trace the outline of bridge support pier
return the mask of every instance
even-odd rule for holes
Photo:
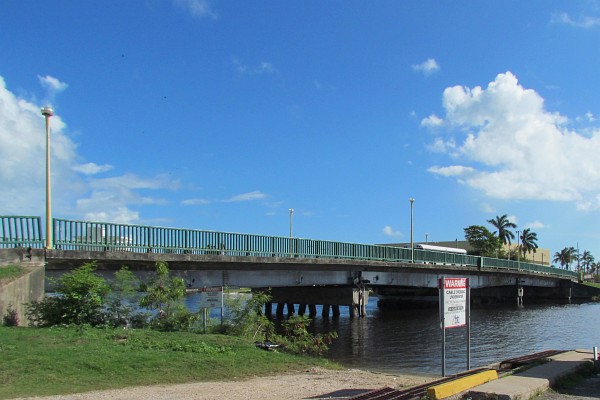
[[[316,309],[317,304],[322,305],[321,315],[325,318],[331,316],[336,317],[340,317],[340,306],[348,306],[350,317],[362,317],[366,316],[366,306],[368,302],[368,291],[364,288],[358,288],[353,286],[341,287],[325,287],[311,286],[307,287],[299,287],[271,288],[270,291],[273,303],[277,303],[277,318],[283,318],[283,305],[287,304],[289,316],[294,314],[294,304],[299,304],[298,315],[305,315],[307,305],[310,318],[314,318],[317,314]]]

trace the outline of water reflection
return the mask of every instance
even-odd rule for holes
[[[367,308],[367,317],[350,319],[347,307],[340,307],[341,318],[321,318],[319,308],[313,325],[316,332],[338,331],[339,338],[335,340],[327,357],[349,367],[392,373],[404,372],[423,373],[439,375],[441,371],[442,334],[437,309],[388,311],[377,309],[377,299],[371,296]],[[594,346],[600,346],[600,303],[595,303],[547,306],[534,306],[481,309],[471,310],[471,368],[483,366],[509,358],[550,349],[590,349]],[[446,331],[446,370],[449,375],[465,370],[467,365],[467,328],[454,328]],[[187,302],[190,309],[196,311],[198,307],[198,297],[188,296]],[[220,310],[212,310],[210,315],[217,318],[220,314]]]

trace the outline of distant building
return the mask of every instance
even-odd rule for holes
[[[508,255],[510,251],[510,259],[516,261],[518,257],[521,261],[528,262],[532,262],[536,264],[545,265],[549,266],[551,264],[550,251],[549,249],[537,248],[535,253],[526,253],[524,258],[522,253],[517,256],[517,243],[513,243],[510,245],[503,245],[504,252]],[[469,253],[475,250],[466,240],[459,241],[458,239],[453,241],[440,241],[434,242],[428,241],[427,244],[432,245],[462,249],[467,250]],[[410,247],[410,243],[390,243],[386,244],[379,244],[384,246],[403,247]],[[420,243],[423,244],[426,242],[414,242],[414,244]]]

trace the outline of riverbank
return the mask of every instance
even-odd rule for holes
[[[216,382],[200,382],[183,384],[134,387],[113,390],[99,391],[61,396],[41,397],[34,397],[38,400],[142,400],[192,399],[214,400],[226,398],[230,400],[265,400],[337,398],[355,395],[374,389],[385,387],[400,388],[417,385],[433,381],[436,377],[419,376],[406,374],[398,375],[383,374],[353,369],[345,370],[330,370],[318,367],[313,367],[303,372],[254,377],[246,379],[235,379]]]

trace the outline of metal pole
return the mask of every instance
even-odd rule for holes
[[[414,263],[414,252],[413,233],[413,206],[415,199],[411,197],[409,199],[411,207],[410,224],[410,236],[411,258],[411,262]]]
[[[467,323],[467,371],[471,370],[471,317],[470,294],[471,289],[470,284],[470,279],[467,279],[467,292],[466,301]]]
[[[46,137],[46,240],[45,249],[53,249],[53,231],[52,227],[51,204],[51,180],[50,157],[50,117],[54,116],[54,111],[51,107],[47,106],[41,109],[41,114],[45,117]]]
[[[445,327],[444,304],[444,291],[445,293],[444,286],[445,278],[442,276],[439,281],[439,304],[440,320],[440,324],[442,331],[442,377],[444,377],[446,372],[446,357],[445,350],[446,346]]]
[[[295,209],[291,208],[289,210],[289,241],[290,257],[292,257],[293,256],[292,251],[292,242],[293,238],[292,229],[292,218],[294,210]]]
[[[520,270],[520,231],[516,231],[517,233],[518,244],[517,247],[517,256],[518,266],[518,270]]]

